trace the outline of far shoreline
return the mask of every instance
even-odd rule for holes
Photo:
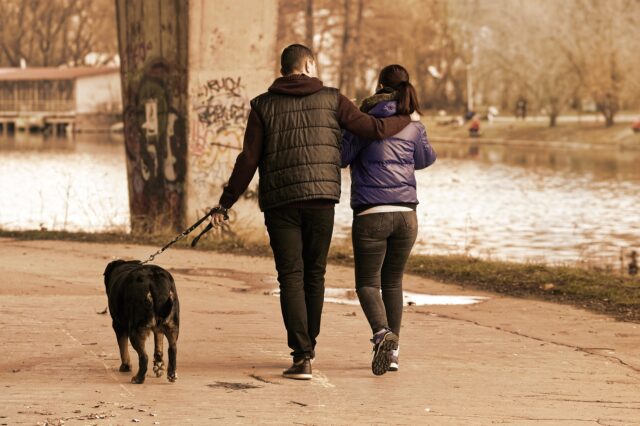
[[[589,122],[559,123],[554,127],[549,127],[546,123],[538,121],[521,121],[505,122],[501,121],[490,123],[486,121],[481,121],[481,134],[477,137],[469,137],[468,132],[468,123],[461,126],[454,124],[443,125],[438,123],[437,117],[425,116],[423,122],[427,128],[427,133],[431,141],[438,143],[468,143],[480,145],[498,145],[537,148],[572,149],[587,149],[594,148],[603,149],[640,150],[640,133],[634,133],[630,123],[618,123],[606,128],[603,123]]]

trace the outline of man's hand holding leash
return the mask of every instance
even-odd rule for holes
[[[228,213],[228,209],[225,208],[219,205],[219,206],[215,207],[211,215],[210,225],[211,224],[215,229],[225,221],[229,219]]]

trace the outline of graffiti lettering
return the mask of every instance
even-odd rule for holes
[[[244,94],[244,87],[242,86],[241,77],[234,78],[228,77],[207,81],[200,89],[197,94],[194,108],[200,121],[219,130],[234,126],[242,126],[247,122],[249,110],[248,105],[248,100]]]
[[[203,85],[202,90],[197,96],[204,96],[209,97],[218,95],[222,93],[232,95],[230,96],[242,97],[242,93],[244,89],[241,81],[241,77],[234,78],[228,77],[217,79],[208,80],[207,83]]]
[[[190,180],[208,200],[219,196],[221,184],[227,180],[234,166],[236,159],[242,148],[245,127],[250,109],[247,95],[241,77],[223,77],[210,80],[200,86],[193,97],[192,102],[193,117],[190,121],[189,138],[190,142],[189,149],[190,153],[189,160]],[[256,200],[258,195],[250,189],[244,199]]]
[[[238,125],[246,122],[248,118],[248,112],[244,105],[238,105],[230,104],[226,105],[222,104],[217,104],[213,105],[208,105],[198,110],[198,116],[201,121],[213,126],[219,126],[220,128],[224,128],[229,125]]]

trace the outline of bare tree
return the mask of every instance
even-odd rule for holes
[[[306,34],[305,32],[306,46],[312,49],[314,48],[314,4],[313,0],[306,0],[305,16]]]
[[[361,98],[370,92],[379,68],[392,63],[402,63],[410,72],[425,107],[462,111],[470,94],[483,105],[497,105],[509,110],[519,96],[526,96],[532,109],[546,112],[553,127],[558,116],[570,107],[593,101],[608,123],[612,125],[616,112],[621,108],[640,105],[640,82],[637,71],[640,67],[640,58],[634,50],[640,36],[640,1],[636,0],[494,0],[487,2],[474,0],[314,0],[309,14],[310,0],[281,0],[281,12],[279,40],[294,42],[310,38],[311,27],[314,34],[314,49],[322,66],[321,77],[328,84],[337,84],[346,95]],[[470,75],[474,84],[466,85]],[[467,92],[472,85],[474,93]]]
[[[640,35],[640,22],[637,17],[640,12],[640,3],[628,0],[612,0],[605,2],[594,0],[575,0],[565,30],[556,40],[573,66],[575,74],[580,78],[582,96],[591,98],[604,118],[607,126],[614,125],[615,116],[628,96],[633,93],[637,98],[638,90],[634,90],[632,76],[637,73],[637,64],[632,58],[636,56],[634,50]]]
[[[99,64],[112,60],[117,50],[117,43],[115,23],[115,11],[112,1],[108,0],[3,0],[0,4],[0,13],[3,17],[3,25],[0,34],[0,65],[18,67],[23,58],[30,66],[80,65],[85,63],[88,54],[95,53]],[[104,19],[110,16],[114,19]]]
[[[350,58],[348,54],[348,50],[350,42],[350,24],[351,0],[344,0],[344,8],[342,17],[343,21],[343,28],[341,40],[340,60],[339,81],[339,87],[342,88],[346,85],[347,73],[347,69],[350,64]]]
[[[507,12],[506,19],[494,23],[492,27],[492,47],[486,50],[485,66],[496,68],[500,71],[499,77],[508,78],[515,97],[523,96],[548,115],[551,128],[556,125],[558,116],[566,109],[579,84],[571,64],[562,51],[556,39],[564,24],[564,16],[555,9],[555,13],[550,13],[556,6],[551,0],[542,0],[523,5],[524,9]]]

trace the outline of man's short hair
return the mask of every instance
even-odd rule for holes
[[[292,44],[284,49],[281,55],[281,71],[283,75],[291,75],[293,72],[302,68],[304,61],[308,59],[315,60],[312,50],[304,45],[298,44]]]

